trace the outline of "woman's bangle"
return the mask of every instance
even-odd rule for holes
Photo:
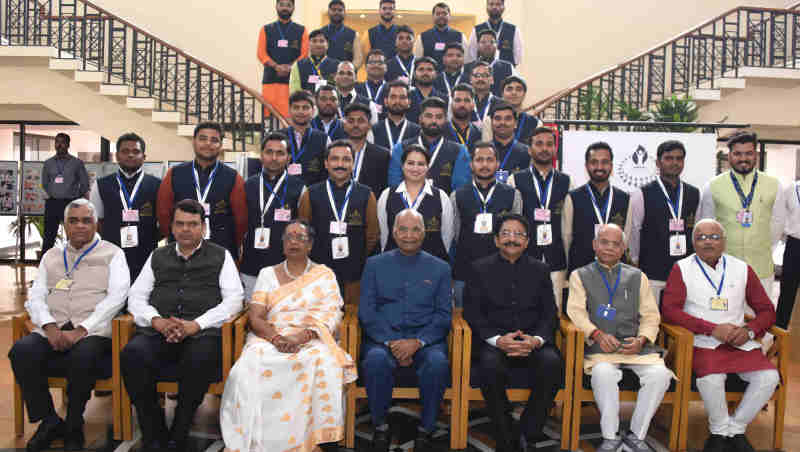
[[[277,333],[275,334],[269,338],[268,342],[272,343],[274,346],[274,340],[282,335],[279,334]]]

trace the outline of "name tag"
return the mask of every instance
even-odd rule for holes
[[[139,213],[138,209],[123,209],[123,211],[122,218],[124,222],[139,222]]]
[[[301,175],[302,173],[302,165],[297,163],[292,163],[294,164],[289,164],[287,170],[289,175]]]
[[[549,224],[537,225],[537,246],[546,246],[552,244],[552,225],[548,223]]]
[[[684,220],[682,219],[670,219],[669,222],[669,231],[672,232],[683,232],[684,230]]]
[[[538,208],[534,210],[534,220],[536,221],[545,222],[549,223],[551,220],[551,213],[550,209],[546,209]]]
[[[211,238],[210,229],[211,229],[210,224],[210,220],[207,216],[205,219],[205,229],[204,238],[205,240],[209,240]]]
[[[409,84],[409,77],[405,76],[400,76],[396,79],[402,81],[404,83]]]
[[[437,51],[441,51],[445,50],[446,44],[447,43],[441,42],[436,42],[434,46],[434,49]]]
[[[288,209],[275,209],[274,214],[274,221],[279,222],[287,222],[291,220],[291,211]]]
[[[277,41],[277,47],[282,48],[284,48],[288,47],[288,40],[282,39]]]
[[[509,171],[503,170],[498,170],[496,173],[496,178],[499,182],[506,183],[507,180],[509,176]]]
[[[374,102],[376,112],[379,114],[381,114],[383,111],[383,106],[379,104],[375,103]]]
[[[742,210],[738,211],[736,217],[738,222],[744,227],[751,227],[753,220],[753,215],[751,211],[742,209]]]
[[[474,234],[491,234],[493,230],[493,219],[491,213],[481,213],[477,215],[474,227]]]
[[[313,84],[315,84],[319,82],[319,76],[317,75],[309,75],[308,79],[308,83]]]
[[[121,245],[122,248],[132,248],[138,246],[138,230],[136,226],[123,226],[120,231]]]
[[[602,224],[595,224],[594,227],[594,237],[597,237],[597,235]]]
[[[63,176],[59,176],[61,175],[57,176],[56,176],[54,180],[54,183],[60,184],[64,182],[64,180]]]
[[[337,237],[332,240],[332,256],[334,260],[343,259],[349,257],[349,243],[347,237]]]
[[[670,256],[684,256],[687,252],[687,239],[685,234],[679,234],[670,236],[669,244],[669,248]]]
[[[202,203],[205,213],[206,216],[209,216],[211,213],[210,204],[208,203]]]
[[[728,302],[727,298],[719,297],[711,297],[710,302],[711,310],[718,311],[728,311]]]
[[[347,223],[343,222],[331,221],[330,224],[330,234],[339,235],[347,235]]]
[[[259,227],[261,228],[256,228],[255,233],[254,241],[255,249],[268,249],[270,240],[270,228]]]
[[[72,284],[73,284],[73,280],[67,278],[63,278],[56,283],[55,288],[57,290],[61,290],[65,291],[69,290]]]
[[[600,317],[607,320],[613,320],[616,315],[616,310],[613,306],[607,305],[602,305],[598,307],[597,314]]]

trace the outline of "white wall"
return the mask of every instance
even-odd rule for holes
[[[800,153],[800,145],[766,145],[766,151],[767,155],[766,160],[766,172],[778,178],[782,185],[786,186],[796,180],[798,175],[797,168],[798,153]]]

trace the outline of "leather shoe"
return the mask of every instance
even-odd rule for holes
[[[85,442],[85,438],[84,433],[82,428],[80,428],[69,432],[65,435],[64,442],[64,450],[70,452],[75,452],[84,450]]]
[[[36,432],[26,445],[26,452],[39,452],[50,447],[52,441],[56,439],[64,436],[65,430],[65,424],[59,417],[57,421],[51,421],[43,420],[40,424]]]
[[[434,447],[435,442],[433,436],[433,432],[429,433],[418,429],[413,448],[414,452],[438,452],[438,449]]]
[[[729,439],[733,451],[738,452],[755,452],[755,450],[748,440],[745,434],[738,434]]]
[[[706,442],[704,447],[703,452],[728,452],[731,448],[730,442],[728,438],[724,436],[715,434],[711,434],[708,438]]]
[[[143,445],[143,446],[140,450],[140,452],[164,452],[165,448],[163,446],[161,442],[156,440],[157,441],[152,441]]]
[[[372,452],[388,452],[391,444],[391,433],[390,429],[382,430],[373,429],[372,448]]]

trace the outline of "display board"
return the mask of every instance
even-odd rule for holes
[[[36,161],[25,161],[21,163],[23,176],[22,181],[22,210],[24,215],[44,215],[46,194],[41,183],[41,174],[44,166],[44,162]]]
[[[17,216],[18,191],[18,161],[0,161],[0,215],[9,216],[7,215]]]
[[[146,174],[151,175],[160,179],[164,179],[163,178],[166,172],[165,168],[165,164],[162,162],[143,162],[143,170]]]

